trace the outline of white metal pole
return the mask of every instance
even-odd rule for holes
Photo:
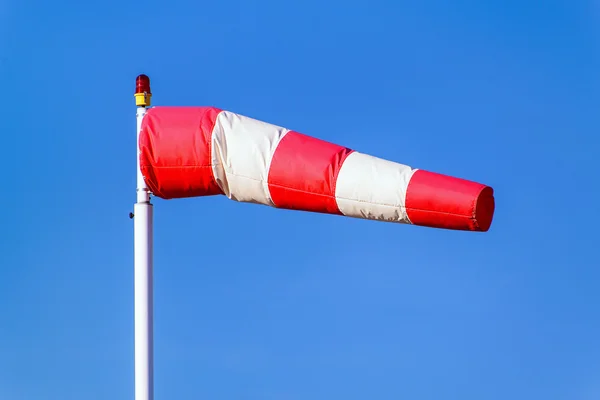
[[[138,106],[137,111],[137,139],[136,143],[137,153],[137,201],[134,207],[134,318],[135,337],[134,341],[135,353],[135,400],[153,400],[153,268],[153,207],[150,201],[150,194],[147,188],[140,170],[139,153],[139,137],[143,118],[146,112],[145,106]]]

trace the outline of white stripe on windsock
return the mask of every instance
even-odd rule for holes
[[[218,114],[211,137],[212,149],[212,171],[217,184],[225,195],[231,199],[242,202],[248,202],[274,206],[268,187],[268,175],[272,157],[280,141],[289,130],[270,124],[226,111],[222,111]]]
[[[406,189],[414,172],[411,167],[357,152],[353,152],[346,159],[338,175],[335,194],[337,203],[340,210],[345,216],[378,220],[390,222],[410,223],[405,209]]]

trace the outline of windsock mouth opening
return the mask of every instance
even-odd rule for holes
[[[493,188],[486,186],[481,191],[477,197],[474,212],[473,218],[477,226],[477,231],[486,232],[490,229],[495,211],[495,201]]]

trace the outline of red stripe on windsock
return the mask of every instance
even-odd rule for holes
[[[408,185],[405,203],[408,217],[413,224],[423,226],[459,230],[480,231],[484,232],[488,231],[492,222],[495,206],[493,191],[491,187],[475,182],[421,170],[417,170],[413,175]]]
[[[178,198],[196,196],[218,195],[222,193],[213,176],[211,156],[211,138],[216,119],[221,110],[213,107],[156,107],[148,110],[143,120],[139,139],[140,157],[140,167],[148,187],[154,195],[163,198]]]
[[[335,214],[341,214],[335,199],[335,186],[339,172],[344,161],[353,150],[290,130],[283,138],[276,149],[271,162],[268,178],[268,185],[271,198],[276,207],[281,208]]]

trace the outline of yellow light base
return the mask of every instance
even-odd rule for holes
[[[137,93],[133,95],[135,96],[136,106],[141,107],[147,107],[151,105],[151,99],[152,95],[148,93]]]

